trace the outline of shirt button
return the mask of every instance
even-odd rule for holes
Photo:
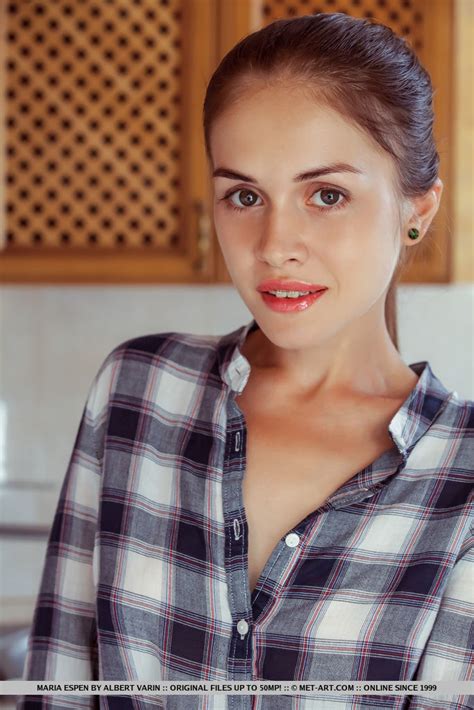
[[[289,547],[295,547],[299,544],[300,538],[298,534],[295,533],[291,533],[286,536],[285,541],[286,545]]]
[[[239,540],[241,536],[240,521],[236,517],[233,521],[234,536],[235,540]]]
[[[241,639],[243,639],[249,628],[247,621],[244,619],[242,619],[238,621],[237,625],[237,629],[241,636]]]
[[[236,452],[240,450],[241,435],[240,431],[238,431],[235,436],[235,450]]]

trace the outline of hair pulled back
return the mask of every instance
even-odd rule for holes
[[[275,21],[243,38],[223,58],[208,82],[203,108],[203,123],[206,154],[211,163],[210,135],[214,121],[223,113],[257,88],[289,82],[314,96],[315,101],[337,111],[345,118],[355,123],[384,150],[392,156],[395,164],[396,183],[394,187],[396,200],[399,206],[400,229],[404,219],[404,207],[410,198],[423,195],[433,186],[438,176],[439,160],[433,133],[433,89],[430,76],[406,41],[385,25],[370,19],[359,19],[343,13],[318,13]],[[390,338],[398,349],[396,307],[396,289],[403,267],[409,262],[408,253],[416,250],[401,244],[398,261],[388,289],[385,304],[385,317]]]

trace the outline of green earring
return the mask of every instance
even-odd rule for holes
[[[408,232],[408,234],[409,238],[413,239],[417,239],[419,235],[419,230],[416,228],[411,228]]]

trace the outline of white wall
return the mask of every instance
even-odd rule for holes
[[[461,397],[474,400],[474,284],[466,284],[452,285],[409,285],[399,287],[398,302],[400,350],[404,361],[408,364],[421,360],[428,360],[434,372],[448,389],[455,389]]]

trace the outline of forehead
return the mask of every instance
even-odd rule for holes
[[[300,88],[284,87],[265,87],[242,96],[220,114],[213,124],[210,134],[210,143],[214,166],[224,164],[235,169],[255,173],[261,168],[266,171],[277,169],[280,174],[286,165],[292,173],[314,164],[344,161],[356,165],[365,172],[382,172],[391,177],[394,169],[392,158],[356,123]]]

